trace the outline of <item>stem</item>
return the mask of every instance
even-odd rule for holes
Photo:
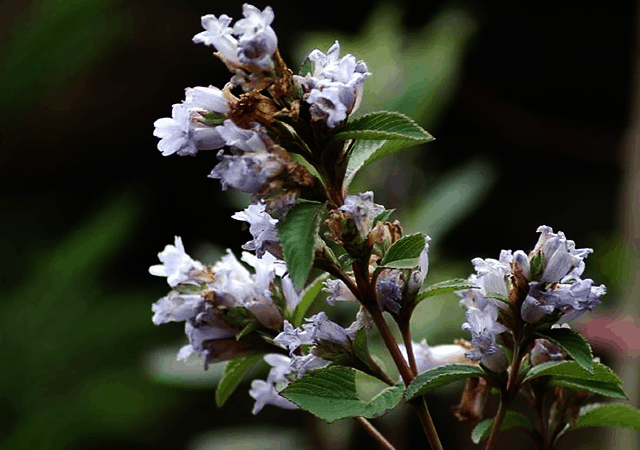
[[[398,347],[398,345],[388,325],[384,319],[380,310],[375,303],[375,305],[367,309],[377,327],[386,346],[406,386],[413,380],[414,376]]]
[[[397,343],[382,314],[376,303],[368,310],[381,335],[386,346],[390,353],[399,372],[406,386],[415,378],[414,372],[410,369],[398,347]],[[426,404],[424,397],[409,402],[415,409],[420,420],[432,450],[443,450],[438,434]]]
[[[431,416],[427,406],[425,396],[416,399],[416,403],[412,403],[421,422],[432,450],[443,450],[443,448]]]
[[[509,401],[508,394],[505,390],[501,390],[500,403],[498,410],[493,422],[491,433],[488,440],[486,445],[485,450],[490,450],[495,446],[500,428],[507,411]]]
[[[401,323],[399,327],[401,331],[404,344],[408,355],[409,363],[410,368],[415,376],[418,374],[417,366],[413,349],[410,326],[408,321],[405,323]]]
[[[525,343],[518,342],[514,350],[512,364],[506,388],[501,388],[500,403],[499,408],[497,412],[492,426],[491,433],[486,445],[485,450],[489,450],[493,448],[497,440],[497,437],[503,420],[507,412],[508,407],[511,401],[515,396],[518,385],[517,386],[522,359],[520,355]]]
[[[363,417],[355,417],[356,421],[360,423],[371,436],[379,443],[382,448],[389,450],[396,450],[394,446],[372,425],[370,421]]]

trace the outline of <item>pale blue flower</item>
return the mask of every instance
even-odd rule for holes
[[[265,405],[272,405],[287,409],[299,409],[296,405],[278,394],[276,387],[277,384],[288,382],[286,375],[292,372],[291,359],[283,355],[277,354],[266,354],[263,359],[272,367],[266,381],[260,380],[253,380],[251,384],[251,388],[249,392],[250,396],[256,400],[252,412],[254,415],[261,411]]]
[[[419,373],[447,364],[462,363],[460,364],[470,363],[468,359],[465,355],[467,351],[464,347],[455,344],[447,345],[429,346],[425,338],[419,343],[413,342],[412,347],[418,372]],[[405,344],[398,344],[399,347],[407,363],[409,362]]]
[[[473,348],[465,354],[467,358],[476,361],[480,361],[484,366],[493,371],[499,373],[505,371],[508,365],[508,361],[502,349],[496,345],[495,340],[497,335],[506,331],[506,327],[497,322],[498,313],[498,309],[491,304],[487,304],[483,310],[471,307],[467,310],[466,319],[461,328],[464,331],[468,331],[472,334],[472,339],[471,343]]]
[[[213,87],[206,88],[202,87],[186,88],[185,92],[186,100],[179,104],[174,104],[172,108],[172,118],[160,118],[154,122],[154,136],[161,138],[158,147],[164,157],[176,153],[181,156],[193,156],[200,150],[210,150],[222,148],[227,143],[221,135],[219,126],[210,126],[201,122],[201,114],[209,112],[224,114],[228,113],[228,104],[221,91]]]
[[[362,239],[366,239],[373,226],[374,219],[384,211],[384,206],[373,203],[373,192],[368,191],[355,195],[349,195],[345,198],[344,203],[339,209],[347,214],[353,220]]]
[[[192,259],[185,251],[181,238],[176,235],[174,245],[167,245],[163,251],[158,254],[158,257],[162,263],[161,265],[154,265],[149,268],[149,272],[153,275],[167,277],[167,281],[170,286],[174,287],[181,283],[186,283],[197,284],[194,280],[196,273],[204,271],[204,266],[199,262]]]
[[[202,17],[201,23],[205,31],[199,33],[192,39],[196,43],[201,43],[215,47],[228,65],[235,66],[255,66],[262,70],[269,70],[273,69],[272,57],[277,47],[277,37],[274,31],[270,26],[274,18],[273,10],[268,6],[262,11],[246,3],[243,7],[243,14],[245,18],[240,20],[231,28],[232,18],[222,14],[218,19],[215,15],[206,15]]]
[[[307,74],[304,78],[295,75],[295,79],[305,92],[305,100],[310,106],[311,115],[313,120],[324,120],[331,129],[344,121],[355,111],[361,102],[364,80],[372,74],[367,71],[367,65],[362,61],[356,61],[355,57],[349,54],[339,59],[340,49],[339,43],[336,41],[331,47],[326,55],[319,50],[313,50],[307,58],[314,63],[313,74]]]
[[[244,221],[249,223],[249,231],[254,239],[243,245],[243,249],[254,251],[258,257],[262,257],[269,248],[279,247],[279,239],[276,228],[278,220],[273,218],[265,210],[265,206],[264,202],[260,202],[249,205],[245,210],[235,213],[232,217],[233,219]]]

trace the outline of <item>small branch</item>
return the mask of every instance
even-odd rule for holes
[[[420,420],[432,450],[443,450],[443,448],[431,416],[430,414],[424,397],[419,397],[416,401],[411,403],[413,405]]]
[[[355,417],[355,420],[360,423],[371,436],[379,443],[382,448],[389,450],[396,450],[394,446],[372,425],[370,421],[363,417]]]
[[[497,441],[497,437],[503,420],[506,414],[509,402],[507,398],[508,395],[505,390],[501,390],[500,403],[496,416],[494,418],[490,436],[489,436],[485,450],[491,450],[495,445]]]
[[[411,333],[410,324],[408,320],[404,322],[399,322],[399,326],[408,357],[409,363],[410,368],[413,373],[414,377],[418,374],[417,365],[413,348],[413,342],[411,337]]]
[[[501,388],[500,403],[498,411],[495,416],[490,436],[486,444],[485,450],[491,450],[495,445],[502,422],[507,412],[508,407],[512,399],[515,397],[518,386],[519,373],[522,360],[521,354],[524,346],[529,345],[521,342],[516,344],[513,356],[512,364],[506,388]]]

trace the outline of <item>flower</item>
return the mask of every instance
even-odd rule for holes
[[[326,300],[332,306],[336,300],[345,301],[357,301],[356,297],[342,280],[329,279],[323,282],[323,291],[328,294]]]
[[[361,102],[364,80],[372,74],[367,71],[367,65],[362,61],[357,61],[352,55],[348,54],[339,59],[340,46],[337,40],[330,48],[326,55],[317,49],[313,50],[307,58],[315,64],[313,74],[308,74],[304,77],[296,76],[294,78],[302,88],[305,93],[305,100],[310,106],[310,110],[313,120],[324,120],[331,129],[346,120],[347,116],[354,112]]]
[[[467,363],[469,362],[465,355],[467,350],[461,346],[456,344],[448,345],[429,346],[424,338],[420,343],[413,342],[412,347],[418,371],[420,373],[445,364],[460,363]],[[399,344],[399,348],[408,363],[408,357],[405,344]]]
[[[164,157],[176,153],[181,156],[193,156],[200,150],[211,150],[223,147],[227,143],[220,133],[220,127],[207,125],[201,121],[202,114],[213,113],[223,115],[228,112],[228,105],[221,90],[214,87],[197,87],[185,89],[186,100],[182,103],[173,105],[171,118],[162,118],[154,121],[154,136],[161,138],[158,147]]]
[[[215,47],[224,61],[231,66],[254,66],[262,70],[273,70],[273,62],[272,57],[277,47],[277,37],[274,31],[270,26],[274,19],[274,14],[272,8],[268,6],[262,11],[252,5],[246,4],[242,6],[244,19],[239,20],[231,29],[230,25],[232,20],[228,15],[222,15],[218,18],[213,15],[206,15],[201,18],[201,23],[205,31],[199,33],[192,38],[195,43],[201,43]]]
[[[355,224],[361,238],[365,240],[373,226],[374,219],[384,211],[384,206],[373,203],[373,192],[368,191],[357,195],[349,195],[345,198],[344,203],[339,209],[348,214]]]
[[[272,367],[266,381],[260,380],[253,380],[251,384],[251,388],[249,392],[250,396],[256,400],[252,412],[254,415],[261,411],[264,406],[268,404],[274,405],[286,409],[298,409],[296,405],[278,394],[275,384],[288,382],[286,375],[292,372],[291,362],[291,358],[278,354],[266,354],[263,359]]]
[[[561,281],[565,277],[570,276],[574,278],[580,276],[584,270],[585,265],[583,260],[594,250],[589,248],[580,249],[576,249],[574,241],[567,240],[563,232],[554,233],[551,227],[542,225],[537,230],[541,235],[532,253],[532,257],[538,254],[544,255],[544,268],[539,280],[542,283],[556,283]]]
[[[362,319],[359,317],[349,328],[345,329],[327,318],[326,313],[321,312],[309,318],[304,319],[309,323],[304,324],[301,328],[294,328],[289,322],[285,320],[284,325],[284,330],[273,340],[278,344],[289,349],[290,355],[301,345],[318,345],[324,342],[334,344],[346,348],[350,348],[356,333],[363,325]]]
[[[176,236],[174,245],[167,245],[163,251],[158,254],[159,259],[164,264],[151,266],[148,271],[153,275],[167,277],[167,281],[170,286],[174,287],[181,283],[187,283],[198,284],[193,280],[196,273],[204,271],[204,266],[199,262],[194,260],[186,253],[180,237]]]
[[[265,206],[264,202],[260,202],[249,205],[245,210],[236,213],[231,217],[234,219],[244,221],[249,223],[249,231],[254,239],[244,244],[243,248],[247,250],[254,251],[258,257],[262,257],[269,248],[279,247],[279,240],[276,227],[278,220],[271,217],[265,210]]]
[[[466,319],[461,328],[464,331],[469,331],[472,336],[471,344],[473,348],[464,355],[468,358],[475,361],[479,361],[486,367],[494,372],[499,373],[505,371],[508,365],[508,361],[503,351],[495,344],[495,339],[498,334],[505,332],[508,328],[497,322],[498,313],[498,309],[491,304],[487,304],[484,309],[480,309],[473,307],[468,308],[466,315]]]

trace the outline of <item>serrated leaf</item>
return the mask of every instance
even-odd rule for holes
[[[542,376],[559,376],[567,378],[571,378],[603,382],[617,384],[621,384],[620,378],[612,370],[602,363],[594,362],[594,370],[592,374],[583,369],[581,366],[574,361],[551,361],[533,367],[527,374],[523,381],[527,381],[534,378]]]
[[[598,362],[594,362],[594,368],[592,375],[574,361],[553,361],[535,366],[529,371],[523,381],[527,381],[542,376],[554,376],[550,384],[575,389],[585,390],[607,396],[619,398],[626,398],[626,395],[622,387],[620,378],[609,368],[603,364]]]
[[[317,202],[300,201],[292,207],[284,218],[278,223],[278,231],[283,250],[283,256],[294,285],[298,291],[302,289],[313,264],[315,245],[322,217],[325,210],[324,205]]]
[[[504,431],[516,427],[524,428],[533,431],[533,427],[530,420],[526,415],[512,411],[507,411],[507,412],[500,426],[500,431]],[[477,444],[489,437],[493,423],[493,419],[486,419],[478,424],[474,429],[471,436],[473,443]]]
[[[588,391],[601,395],[614,398],[626,399],[627,397],[625,392],[621,385],[612,383],[579,379],[560,377],[554,377],[548,385],[552,386],[570,388],[570,389]]]
[[[262,355],[260,354],[252,354],[233,359],[227,363],[222,378],[217,386],[215,396],[217,406],[221,408],[241,382],[243,377],[258,361]]]
[[[395,407],[402,398],[402,386],[398,385],[386,388],[370,401],[364,401],[359,398],[356,387],[356,375],[358,371],[354,369],[341,367],[330,367],[309,372],[301,378],[290,383],[280,394],[303,409],[328,422],[332,422],[343,418],[360,416],[370,418],[378,416]]]
[[[564,349],[568,355],[572,357],[576,363],[589,372],[593,374],[593,354],[590,346],[586,339],[580,334],[575,331],[568,328],[553,328],[537,332],[537,334],[541,337]]]
[[[354,142],[349,153],[347,167],[345,173],[344,181],[345,191],[351,183],[356,174],[367,165],[379,159],[397,152],[402,149],[423,143],[429,141],[420,141],[405,139],[396,139],[392,140],[358,140]]]
[[[582,407],[577,422],[568,430],[570,431],[581,427],[598,426],[623,427],[640,430],[640,410],[628,404],[616,403],[610,404],[597,404],[589,405]]]
[[[445,294],[463,290],[479,288],[477,285],[465,279],[452,279],[437,283],[428,287],[417,295],[416,302],[419,302],[427,298],[432,296]]]
[[[430,134],[409,117],[401,113],[393,111],[377,111],[363,116],[350,122],[339,130],[335,138],[341,140],[355,139],[366,140],[405,140],[412,141],[416,144],[424,142],[428,142],[435,139]]]
[[[302,293],[300,301],[296,307],[292,317],[292,323],[294,327],[298,327],[301,325],[305,315],[309,308],[322,290],[323,282],[330,276],[327,274],[323,274],[318,277],[309,285],[305,289]]]
[[[405,398],[409,400],[416,397],[421,396],[436,388],[453,382],[459,380],[474,377],[479,377],[486,378],[488,375],[480,367],[471,365],[461,364],[447,364],[426,371],[418,374],[405,391]]]
[[[393,263],[399,264],[401,266],[392,268],[409,268],[416,267],[418,264],[420,255],[425,246],[425,236],[421,233],[417,233],[403,237],[390,246],[383,258],[380,264],[380,267],[387,267],[391,268]]]

